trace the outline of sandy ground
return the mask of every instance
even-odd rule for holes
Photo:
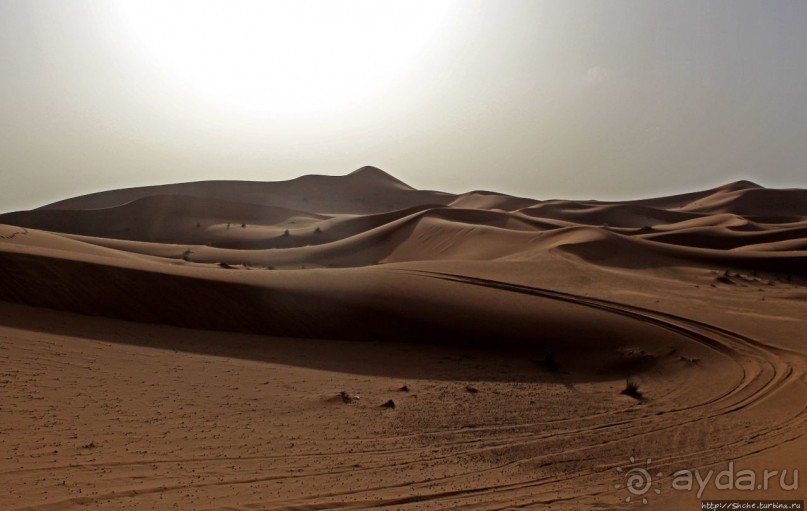
[[[70,200],[38,210],[0,216],[0,347],[0,509],[641,509],[697,509],[701,498],[804,498],[804,489],[789,490],[795,470],[807,470],[807,337],[807,284],[804,247],[807,207],[802,190],[766,190],[746,182],[692,194],[623,204],[521,199],[482,191],[460,196],[414,190],[373,168],[341,178],[310,176],[278,185],[205,184],[119,191]],[[778,474],[762,489],[673,488],[676,471],[720,472],[731,464],[734,472],[753,471],[761,485],[764,470],[788,471],[782,488]],[[626,472],[645,467],[652,479],[644,492],[630,492]],[[625,395],[626,379],[639,385],[637,395]],[[338,187],[338,201],[324,192]]]

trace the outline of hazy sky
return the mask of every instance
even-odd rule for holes
[[[807,186],[807,1],[603,1],[374,1],[338,2],[331,0],[277,2],[0,0],[0,211],[29,208],[82,193],[138,185],[206,179],[280,180],[308,173],[343,174],[366,164],[378,166],[416,187],[458,192],[486,189],[540,198],[631,198],[697,189],[746,178],[768,186]]]

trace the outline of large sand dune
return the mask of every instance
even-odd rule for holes
[[[481,191],[458,195],[415,189],[374,167],[365,167],[345,176],[307,176],[279,183],[202,182],[117,190],[68,199],[37,209],[0,215],[0,448],[0,509],[329,509],[333,508],[456,509],[615,509],[634,506],[644,496],[658,509],[700,509],[698,492],[671,489],[675,470],[723,470],[728,462],[754,471],[807,469],[807,381],[807,191],[766,189],[746,180],[701,192],[627,202],[537,200]],[[617,468],[641,467],[649,457],[660,494],[631,495]],[[803,498],[804,493],[773,486],[752,491],[704,489],[703,498]],[[639,395],[622,395],[626,378],[639,383]]]

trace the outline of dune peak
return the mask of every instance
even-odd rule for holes
[[[390,174],[379,168],[374,166],[364,166],[348,174],[350,176],[360,177],[366,179],[370,179],[376,182],[387,182],[399,186],[403,186],[411,189],[411,187],[402,181],[396,178]]]
[[[739,180],[727,184],[720,187],[720,189],[727,190],[731,190],[758,189],[765,188],[760,185],[749,180]]]

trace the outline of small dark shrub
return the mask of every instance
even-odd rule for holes
[[[632,397],[638,400],[644,400],[644,396],[639,390],[640,384],[636,381],[629,378],[626,381],[626,385],[621,393],[630,397]]]

